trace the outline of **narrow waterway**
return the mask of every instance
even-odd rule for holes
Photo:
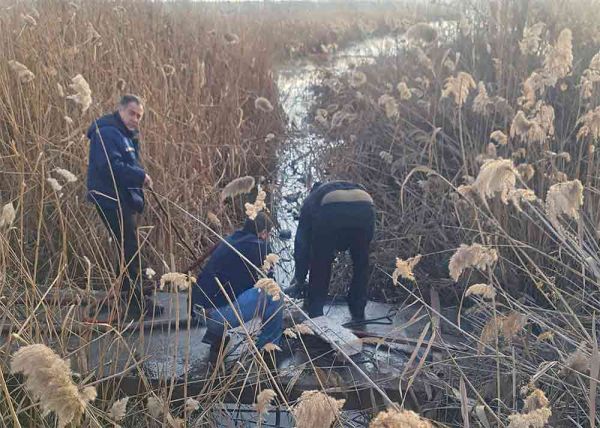
[[[278,239],[274,244],[276,251],[282,258],[276,273],[278,281],[286,288],[293,277],[293,241],[297,225],[297,218],[301,203],[308,193],[312,183],[326,179],[321,160],[328,144],[311,125],[309,115],[316,101],[314,88],[326,74],[336,77],[343,75],[354,65],[373,63],[378,56],[398,54],[399,46],[395,38],[389,36],[370,39],[334,53],[329,59],[317,65],[309,60],[290,62],[279,69],[277,81],[281,104],[288,118],[285,139],[277,153],[278,165],[276,185],[277,192],[275,196],[276,217],[281,230],[289,232],[290,239]]]

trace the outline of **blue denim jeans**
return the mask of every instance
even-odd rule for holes
[[[261,291],[257,288],[252,287],[236,297],[233,307],[229,305],[218,308],[207,310],[207,332],[205,338],[208,341],[213,341],[220,340],[224,334],[225,328],[234,328],[240,325],[239,318],[245,322],[252,320],[255,316],[261,316],[263,324],[256,345],[260,349],[267,343],[279,344],[282,335],[283,327],[283,299],[273,301],[272,297]]]

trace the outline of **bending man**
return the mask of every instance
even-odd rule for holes
[[[353,320],[363,320],[367,298],[367,287],[369,266],[368,257],[370,243],[373,237],[375,217],[372,197],[359,185],[341,180],[323,184],[315,184],[301,209],[298,228],[295,239],[295,273],[293,294],[300,295],[307,291],[307,309],[310,317],[317,317],[323,315],[323,309],[328,292],[332,266],[336,251],[350,250],[353,263],[353,276],[348,295],[348,304]],[[310,269],[308,291],[305,285],[306,275]]]

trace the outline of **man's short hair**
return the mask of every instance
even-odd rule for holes
[[[138,105],[143,105],[143,101],[142,100],[139,96],[131,94],[126,94],[121,97],[121,98],[119,102],[119,106],[124,107],[125,107],[131,103],[135,103]]]
[[[262,232],[266,231],[270,232],[274,225],[272,219],[265,213],[261,211],[257,213],[257,217],[253,220],[249,218],[246,219],[243,229],[246,232],[253,233],[257,235]]]

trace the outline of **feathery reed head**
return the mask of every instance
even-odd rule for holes
[[[271,389],[264,389],[257,395],[256,400],[255,407],[258,414],[262,416],[268,412],[272,402],[276,395],[275,391]]]
[[[73,82],[69,84],[69,88],[75,93],[66,97],[66,99],[69,99],[80,105],[83,113],[88,110],[92,103],[92,98],[91,96],[92,92],[89,85],[82,75],[78,74],[70,80]]]
[[[451,258],[449,264],[449,270],[451,278],[456,282],[466,269],[474,267],[478,269],[483,270],[492,267],[498,259],[498,255],[494,249],[486,247],[476,243],[469,246],[462,244],[461,245]]]
[[[72,374],[69,362],[62,359],[48,347],[42,344],[33,344],[21,348],[12,355],[10,370],[12,374],[21,373],[25,378],[25,388],[39,404],[45,412],[54,412],[58,420],[58,427],[63,428],[73,422],[78,423],[84,414],[88,403],[96,399],[96,391],[94,387],[86,387],[80,388],[72,381]]]
[[[159,290],[164,290],[167,284],[171,284],[173,291],[182,291],[186,290],[196,282],[196,278],[190,275],[176,272],[172,272],[161,275],[160,284]]]
[[[432,424],[428,421],[422,418],[414,412],[409,410],[404,410],[388,409],[377,414],[375,418],[369,423],[369,428],[432,428]]]
[[[27,83],[32,82],[35,78],[34,73],[29,70],[26,66],[14,60],[10,60],[9,63],[10,68],[16,73],[18,78],[21,83]]]
[[[231,197],[232,198],[238,195],[248,193],[253,189],[255,185],[255,181],[254,177],[250,176],[244,176],[233,180],[225,186],[221,193],[221,202]]]
[[[292,413],[296,422],[297,428],[313,428],[317,427],[326,428],[330,427],[340,416],[340,412],[345,402],[344,399],[338,400],[320,391],[313,390],[309,391],[304,391],[292,409]]]
[[[270,101],[266,98],[262,97],[257,97],[254,104],[256,109],[266,113],[273,112],[274,108]]]

